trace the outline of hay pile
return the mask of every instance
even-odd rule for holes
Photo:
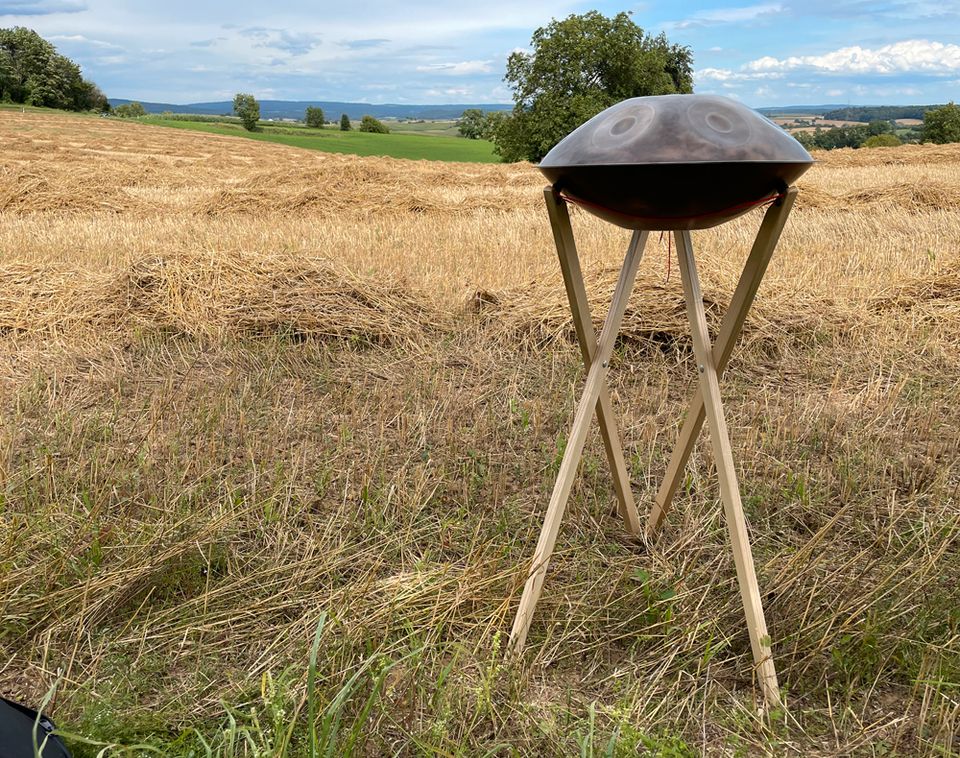
[[[215,190],[195,203],[193,212],[202,216],[219,216],[233,214],[308,214],[324,217],[363,217],[376,214],[406,213],[456,215],[484,210],[512,211],[522,207],[538,207],[542,178],[528,167],[471,167],[461,173],[455,165],[405,161],[387,158],[371,159],[334,157],[310,161],[306,166],[276,168],[250,174],[236,183]]]
[[[919,145],[911,144],[890,148],[846,148],[824,151],[816,151],[812,153],[819,165],[830,167],[859,167],[951,163],[960,162],[960,144],[925,144]]]
[[[894,283],[884,291],[877,294],[871,301],[871,308],[876,311],[884,311],[897,309],[906,311],[931,304],[953,309],[955,314],[960,314],[960,261],[954,260],[944,265],[933,274],[911,278],[905,281]]]
[[[61,268],[16,265],[0,268],[0,334],[53,337],[86,333],[106,337],[138,331],[162,330],[204,338],[271,335],[343,339],[365,344],[390,344],[414,340],[440,324],[440,316],[399,281],[358,279],[319,260],[307,260],[291,254],[241,253],[209,255],[185,252],[141,260],[122,272],[92,272]]]
[[[845,196],[844,200],[848,205],[873,204],[893,206],[917,212],[932,210],[953,210],[960,209],[960,189],[931,180],[922,182],[900,182],[880,187],[874,187],[850,193]]]
[[[488,339],[513,342],[528,340],[540,345],[559,340],[573,342],[576,338],[573,322],[562,284],[552,281],[537,281],[515,289],[496,292],[479,291],[468,301],[467,308],[477,316],[488,330]],[[744,328],[744,338],[749,344],[769,347],[787,337],[802,338],[830,324],[832,328],[843,332],[855,322],[855,312],[842,307],[826,294],[799,292],[795,289],[778,288],[768,282],[762,297],[755,302]],[[666,282],[656,274],[640,272],[624,315],[618,339],[624,343],[670,350],[692,351],[692,342],[679,275]],[[585,285],[589,300],[603,305],[592,313],[595,328],[600,331],[619,273],[614,267],[585,273]],[[708,326],[712,334],[716,334],[728,305],[731,292],[713,293],[706,286],[703,297]]]
[[[106,177],[90,167],[65,164],[60,165],[56,171],[49,171],[35,164],[0,168],[0,212],[23,214],[43,212],[103,212],[124,213],[138,211],[139,203],[114,181],[105,181]]]
[[[800,183],[796,204],[797,209],[856,211],[866,206],[884,206],[898,208],[915,213],[931,211],[960,209],[960,189],[935,180],[905,181],[848,192],[840,196],[831,194],[815,184],[804,182]]]
[[[845,206],[845,203],[839,198],[827,192],[815,184],[805,182],[801,182],[798,186],[799,189],[795,203],[796,209],[837,209]]]

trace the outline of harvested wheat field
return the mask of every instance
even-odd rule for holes
[[[535,168],[355,158],[101,119],[1,111],[0,136],[0,693],[36,704],[55,687],[48,709],[61,727],[88,740],[71,742],[76,755],[96,755],[106,744],[151,745],[165,755],[310,755],[311,732],[329,755],[952,755],[960,745],[960,145],[828,152],[809,173],[724,381],[724,399],[786,709],[762,712],[707,436],[700,439],[675,506],[658,540],[637,545],[622,531],[597,429],[593,429],[522,661],[505,660],[504,648],[583,378]],[[652,503],[695,379],[679,278],[664,240],[650,240],[609,377],[640,514]],[[694,233],[711,327],[716,327],[761,217],[756,210],[723,228]],[[576,211],[573,216],[596,320],[604,314],[629,234]]]

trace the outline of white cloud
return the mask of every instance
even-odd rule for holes
[[[820,55],[794,56],[782,59],[766,56],[746,64],[742,69],[747,72],[781,72],[800,69],[833,74],[876,74],[913,73],[947,74],[960,71],[960,45],[948,44],[920,39],[902,41],[873,49],[856,46],[846,47]]]
[[[491,61],[474,60],[455,63],[440,63],[417,66],[416,70],[422,72],[427,72],[440,73],[457,76],[492,72]]]
[[[783,5],[779,3],[764,3],[752,6],[725,8],[716,8],[697,12],[685,19],[678,21],[670,21],[663,24],[666,29],[682,29],[754,21],[762,17],[779,13],[783,11]]]
[[[912,39],[874,48],[855,46],[841,48],[818,55],[794,56],[781,59],[769,56],[760,57],[737,68],[708,67],[694,71],[695,83],[705,91],[734,89],[754,84],[753,96],[760,98],[773,97],[774,93],[763,85],[764,81],[779,80],[782,87],[810,90],[813,84],[796,80],[805,78],[826,86],[824,79],[834,86],[822,92],[828,98],[915,98],[924,96],[924,90],[917,86],[906,86],[887,77],[898,75],[915,80],[914,85],[923,77],[936,82],[938,86],[950,86],[944,81],[947,75],[960,73],[960,45],[916,39]],[[860,83],[837,86],[834,77],[858,78]]]
[[[72,35],[51,35],[47,38],[56,43],[65,42],[85,45],[91,47],[103,49],[123,50],[125,48],[115,44],[101,40],[89,38],[79,34]]]
[[[742,75],[739,75],[729,69],[717,68],[703,68],[695,71],[695,77],[697,81],[727,81]]]
[[[784,73],[777,71],[734,71],[730,69],[720,68],[703,68],[695,71],[695,79],[698,81],[716,81],[720,82],[765,80],[780,79],[784,78]]]

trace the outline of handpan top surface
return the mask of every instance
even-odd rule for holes
[[[634,229],[695,229],[713,226],[743,213],[758,202],[782,192],[813,164],[813,158],[791,135],[751,109],[731,99],[712,95],[669,95],[628,99],[608,108],[570,133],[546,155],[538,166],[556,188],[589,211],[616,224]]]

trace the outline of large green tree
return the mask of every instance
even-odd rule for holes
[[[482,136],[484,124],[484,114],[482,110],[478,109],[466,109],[462,114],[460,118],[457,122],[458,131],[461,136],[470,139],[478,139]]]
[[[494,137],[496,150],[505,161],[525,160],[538,161],[569,132],[602,110],[624,99],[641,96],[692,92],[692,55],[688,47],[669,43],[665,35],[649,36],[624,11],[609,19],[595,10],[581,15],[573,15],[535,30],[531,42],[532,52],[515,52],[509,55],[505,79],[512,87],[515,106],[509,117],[497,125]]]
[[[952,101],[942,107],[926,111],[924,115],[923,132],[924,139],[941,144],[953,142],[960,142],[960,107]]]
[[[71,110],[109,110],[109,105],[106,98],[96,85],[84,79],[79,66],[57,52],[54,46],[33,31],[24,27],[15,27],[10,29],[0,29],[0,100],[18,103]]]
[[[322,128],[325,121],[325,117],[323,109],[319,107],[310,106],[306,108],[305,117],[306,126],[313,128]]]
[[[257,123],[260,117],[260,111],[259,104],[252,94],[239,93],[235,95],[233,102],[233,109],[236,115],[240,118],[241,122],[245,129],[252,131],[256,130]]]

